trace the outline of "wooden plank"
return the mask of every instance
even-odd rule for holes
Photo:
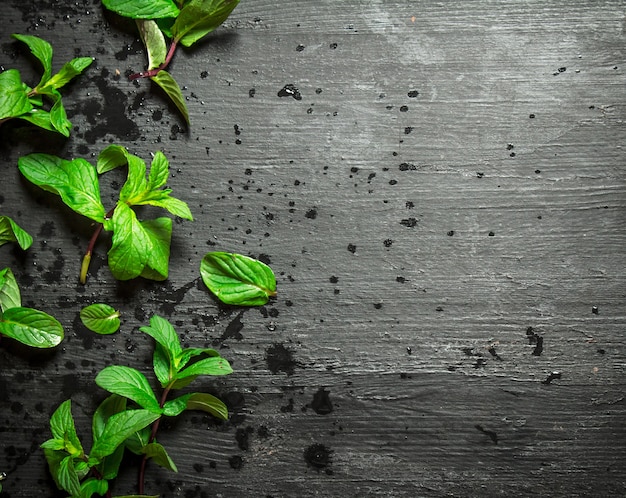
[[[56,63],[78,55],[97,55],[93,68],[64,94],[75,129],[69,141],[48,137],[10,123],[0,128],[0,214],[11,216],[37,239],[25,254],[6,245],[0,248],[0,267],[10,266],[18,278],[25,304],[52,312],[69,330],[63,345],[53,352],[33,352],[4,340],[0,348],[0,467],[7,497],[53,496],[54,492],[39,445],[48,437],[48,415],[64,400],[71,397],[79,430],[88,435],[91,414],[105,394],[92,381],[99,370],[110,364],[130,365],[150,374],[152,340],[137,331],[155,313],[169,318],[190,345],[217,347],[232,363],[236,373],[198,386],[227,400],[231,421],[221,424],[194,412],[164,426],[159,437],[179,466],[178,475],[148,465],[147,492],[164,496],[362,497],[467,496],[620,496],[626,494],[625,380],[626,225],[624,4],[620,1],[439,2],[371,1],[241,2],[228,22],[198,48],[178,52],[170,71],[183,88],[192,119],[188,133],[176,112],[146,81],[128,82],[123,75],[144,68],[145,56],[132,27],[103,12],[98,2],[10,2],[7,6],[0,64],[34,79],[38,73],[7,35],[18,31],[40,35],[53,43]],[[89,284],[77,284],[80,259],[94,227],[21,178],[15,166],[19,156],[36,150],[91,160],[112,141],[144,158],[162,149],[174,167],[167,185],[190,205],[196,221],[175,224],[169,280],[162,283],[114,281],[106,265],[107,237],[98,242]],[[277,272],[279,296],[261,309],[238,310],[219,306],[199,281],[198,262],[208,250],[227,250],[266,258]],[[94,336],[78,322],[78,310],[94,301],[106,302],[122,310],[123,326],[117,336]],[[117,482],[115,494],[135,493],[136,463],[132,458]],[[103,199],[110,208],[125,177],[115,170],[102,183]]]

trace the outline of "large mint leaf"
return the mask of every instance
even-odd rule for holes
[[[0,334],[4,335],[32,347],[43,348],[50,348],[56,346],[62,341],[64,334],[63,328],[59,322],[53,317],[41,311],[23,307],[14,307],[4,311],[0,318]]]
[[[136,369],[124,366],[110,366],[103,369],[96,377],[95,381],[97,385],[110,392],[130,399],[145,409],[159,414],[162,412],[157,399],[148,381],[144,375]]]
[[[251,306],[266,304],[270,296],[276,295],[276,282],[274,274],[270,267],[259,261],[243,255],[224,252],[208,252],[201,261],[200,272],[204,283],[221,301],[227,304]]]
[[[31,111],[33,107],[29,101],[27,92],[24,88],[21,81],[19,71],[14,69],[10,69],[0,73],[0,120],[17,117]]]
[[[180,12],[174,1],[170,0],[102,0],[103,5],[108,9],[122,16],[137,19],[156,19],[161,18],[176,17]]]
[[[8,216],[0,216],[0,246],[1,246],[8,242],[17,242],[20,247],[25,250],[31,246],[33,241],[32,237]]]
[[[67,161],[52,155],[36,153],[21,157],[18,161],[18,166],[21,172],[28,180],[46,190],[60,195],[65,204],[78,213],[98,222],[104,222],[105,209],[101,202],[96,172],[92,165],[83,159],[79,158],[72,161]]]
[[[221,25],[228,17],[238,4],[240,0],[190,0],[183,7],[172,28],[172,33],[175,39],[184,46],[189,47]]]
[[[106,224],[106,228],[113,231],[112,246],[108,253],[109,261],[109,266],[115,278],[119,280],[127,280],[141,276],[156,280],[163,280],[167,278],[170,249],[172,222],[170,218],[162,218],[141,222],[137,218],[135,213],[127,204],[120,202],[115,209],[112,219]]]

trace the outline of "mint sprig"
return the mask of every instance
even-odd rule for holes
[[[177,467],[163,445],[156,441],[160,420],[164,417],[176,417],[186,410],[200,410],[223,420],[228,419],[228,410],[225,404],[214,396],[206,393],[190,393],[168,400],[170,392],[187,385],[200,375],[216,376],[229,374],[233,371],[228,362],[213,349],[193,348],[183,348],[177,333],[168,321],[158,316],[153,316],[150,325],[139,329],[155,339],[155,349],[153,359],[154,372],[161,385],[161,392],[157,395],[144,373],[131,367],[115,365],[104,368],[95,378],[96,384],[111,393],[98,407],[92,418],[92,447],[88,454],[78,436],[71,410],[71,400],[64,401],[52,415],[50,421],[51,438],[42,444],[49,468],[57,487],[69,493],[71,497],[90,497],[95,494],[111,496],[108,482],[116,478],[126,449],[142,457],[138,475],[138,493],[143,496],[146,464],[149,460],[166,469],[176,472]]]
[[[148,176],[146,170],[146,165],[142,159],[129,153],[123,146],[110,145],[99,154],[96,168],[83,159],[65,160],[55,156],[37,153],[21,157],[18,161],[18,167],[25,178],[43,189],[58,195],[67,206],[76,212],[91,219],[98,224],[90,241],[81,266],[79,281],[85,284],[92,253],[102,229],[112,232],[112,245],[108,253],[109,267],[114,277],[119,280],[128,280],[139,277],[155,280],[164,280],[168,277],[172,222],[171,218],[163,217],[141,221],[131,207],[141,205],[150,205],[162,208],[183,219],[192,220],[192,215],[186,203],[172,196],[171,189],[165,188],[169,173],[169,162],[160,150],[155,153]],[[120,197],[113,209],[106,211],[101,201],[98,175],[124,165],[128,166],[127,179],[120,192]]]
[[[41,63],[43,73],[38,84],[33,88],[22,82],[20,72],[15,69],[10,69],[0,73],[0,125],[11,119],[19,119],[27,121],[43,129],[60,133],[68,138],[72,125],[67,116],[59,90],[74,78],[82,73],[94,60],[89,57],[83,57],[75,58],[65,64],[56,74],[52,75],[52,65],[53,51],[52,47],[47,41],[32,35],[12,34],[13,38],[26,44],[35,58]]]
[[[180,88],[171,74],[165,71],[171,61],[178,46],[190,47],[220,26],[229,16],[238,4],[238,0],[102,0],[103,5],[108,9],[124,17],[135,19],[140,36],[146,48],[148,59],[148,67],[146,71],[131,75],[129,79],[149,78],[161,88],[177,107],[187,124],[189,124],[189,114]],[[170,39],[169,50],[167,47],[166,38]]]

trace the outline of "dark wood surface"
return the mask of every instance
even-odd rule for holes
[[[124,75],[144,68],[145,54],[131,26],[104,12],[96,0],[7,0],[2,7],[1,66],[19,68],[27,79],[37,74],[10,32],[37,34],[54,44],[56,66],[76,55],[94,55],[95,64],[63,93],[75,129],[68,141],[9,123],[0,129],[0,214],[11,216],[36,238],[26,253],[7,245],[0,248],[0,267],[10,266],[18,278],[25,303],[54,314],[67,328],[67,339],[54,352],[34,352],[3,340],[0,350],[0,469],[7,474],[3,497],[56,496],[39,446],[48,436],[48,417],[63,400],[71,397],[80,431],[87,432],[92,411],[105,394],[94,382],[95,373],[110,363],[135,366],[148,373],[153,343],[137,331],[155,313],[169,318],[191,346],[214,345],[233,363],[234,375],[198,386],[226,399],[232,419],[223,425],[192,412],[166,427],[160,437],[180,469],[177,475],[149,465],[147,492],[167,497],[253,497],[626,496],[626,279],[626,186],[624,140],[626,133],[626,23],[624,1],[289,1],[243,0],[228,22],[196,49],[178,52],[170,71],[183,87],[192,119],[189,129],[149,82],[130,83]],[[93,227],[20,177],[16,158],[34,151],[92,160],[109,142],[123,145],[144,159],[162,149],[174,167],[168,185],[190,205],[196,221],[175,224],[168,281],[116,283],[106,266],[107,237],[99,243],[87,286],[78,285],[79,264]],[[278,276],[278,297],[262,309],[235,309],[217,305],[199,280],[199,261],[209,249],[239,252],[268,260]],[[78,311],[91,302],[106,302],[122,310],[123,326],[115,336],[96,336],[79,324]],[[132,460],[116,485],[117,495],[134,493],[135,469]],[[115,172],[102,198],[112,206],[116,195]]]

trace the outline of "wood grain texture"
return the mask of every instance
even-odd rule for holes
[[[177,475],[149,465],[147,491],[166,497],[385,497],[492,496],[609,497],[626,495],[625,371],[626,367],[626,178],[624,167],[626,54],[623,1],[434,2],[422,1],[242,1],[227,24],[195,49],[178,52],[170,71],[183,88],[192,119],[188,132],[175,112],[148,82],[129,83],[123,75],[142,69],[146,58],[132,27],[103,12],[97,1],[9,1],[3,26],[0,65],[37,75],[9,33],[28,31],[52,42],[57,63],[79,54],[97,56],[93,67],[64,93],[75,129],[69,141],[56,139],[10,123],[0,128],[0,213],[11,216],[37,239],[25,254],[7,246],[0,247],[0,267],[10,266],[18,277],[25,303],[53,313],[68,329],[67,340],[54,352],[32,352],[3,340],[0,357],[0,470],[9,474],[3,484],[6,497],[56,496],[39,445],[48,437],[47,418],[61,401],[71,397],[79,427],[87,433],[92,412],[104,395],[92,380],[108,364],[134,365],[149,373],[152,341],[137,331],[155,312],[170,319],[189,345],[212,345],[234,364],[234,375],[198,386],[226,399],[232,419],[223,425],[189,412],[163,429],[161,439],[181,470]],[[89,284],[77,285],[80,259],[93,227],[19,177],[17,158],[34,150],[91,159],[111,141],[146,159],[159,148],[174,166],[168,186],[190,205],[196,221],[175,223],[169,280],[163,283],[115,283],[106,265],[107,237],[99,241]],[[199,280],[199,261],[208,250],[226,250],[267,258],[278,275],[278,298],[261,309],[238,310],[217,305]],[[97,300],[122,309],[123,327],[116,336],[96,337],[79,324],[78,310]],[[113,171],[103,184],[103,200],[112,206],[123,175]],[[115,490],[118,495],[134,492],[135,462],[130,461]],[[277,95],[289,83],[298,89],[301,99]]]

